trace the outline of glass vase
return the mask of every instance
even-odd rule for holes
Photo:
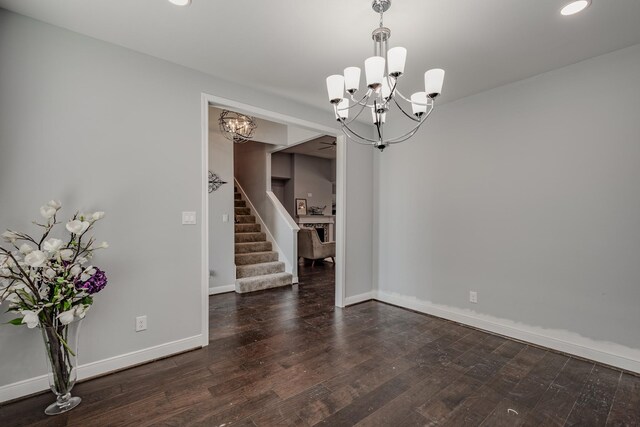
[[[49,372],[48,376],[50,387],[57,398],[56,402],[48,406],[45,410],[46,415],[57,415],[68,411],[74,408],[81,402],[81,398],[71,396],[71,391],[77,379],[77,357],[78,339],[81,323],[81,319],[72,322],[66,325],[58,324],[49,327],[45,326],[41,326],[49,368]]]

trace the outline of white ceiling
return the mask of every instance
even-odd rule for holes
[[[279,151],[282,153],[294,153],[329,159],[335,159],[337,154],[336,147],[336,138],[334,137],[325,135],[307,142],[299,144],[285,150]]]
[[[371,11],[370,0],[268,0],[193,0],[190,7],[177,7],[164,0],[0,0],[1,7],[62,27],[252,87],[272,92],[329,110],[325,89],[325,76],[341,72],[345,66],[362,65],[363,60],[372,54],[370,33],[378,24],[377,16]],[[404,45],[408,50],[406,76],[398,87],[407,95],[421,88],[423,71],[433,67],[443,67],[447,73],[442,101],[450,101],[614,50],[640,43],[640,0],[593,0],[592,6],[582,13],[571,17],[562,17],[558,10],[569,0],[394,0],[391,9],[385,15],[385,24],[392,29],[391,46]]]

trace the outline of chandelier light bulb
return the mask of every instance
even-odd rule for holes
[[[444,80],[445,72],[443,69],[431,69],[425,73],[424,77],[425,83],[425,92],[429,98],[435,98],[441,94]]]
[[[327,88],[329,99],[331,103],[336,104],[343,100],[344,91],[345,85],[345,81],[344,76],[340,75],[330,75],[326,80]]]
[[[365,60],[365,72],[367,84],[368,87],[375,90],[379,88],[382,84],[385,68],[385,58],[378,56],[374,56]]]
[[[359,89],[361,70],[359,67],[349,67],[344,69],[345,86],[346,90],[351,94],[355,93]]]
[[[389,75],[394,77],[398,77],[404,73],[407,52],[406,48],[402,47],[395,47],[388,50],[387,54],[388,68]]]
[[[391,93],[391,89],[392,91],[391,85],[393,85],[394,84],[393,79],[389,78],[385,75],[383,78],[382,84],[382,88],[381,90],[382,96],[385,100],[390,98]]]
[[[372,115],[372,119],[374,124],[378,124],[380,120],[381,124],[385,123],[386,116],[386,112],[376,112],[374,108],[371,111]]]
[[[347,98],[344,98],[337,104],[335,113],[337,121],[349,119],[348,118],[349,114],[349,102]]]
[[[425,92],[417,92],[411,95],[412,110],[413,114],[419,117],[426,113],[428,100],[427,96]]]

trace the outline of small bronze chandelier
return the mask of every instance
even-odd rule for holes
[[[236,143],[245,143],[253,138],[257,125],[253,117],[230,111],[224,109],[219,118],[219,124],[222,134],[228,139]]]

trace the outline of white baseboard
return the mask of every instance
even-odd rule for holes
[[[78,380],[86,379],[158,359],[189,350],[202,347],[202,335],[195,336],[159,345],[121,355],[78,366]],[[3,386],[0,386],[0,403],[26,396],[49,389],[47,374]]]
[[[356,304],[373,299],[374,299],[374,293],[375,292],[372,291],[348,297],[345,297],[344,302],[344,306],[348,306]]]
[[[213,295],[223,293],[231,292],[235,291],[235,284],[231,284],[231,285],[220,286],[216,287],[210,287],[209,290],[209,295]]]
[[[569,331],[536,327],[459,308],[440,305],[399,294],[382,291],[373,291],[374,299],[383,302],[443,318],[516,339],[595,361],[630,371],[640,373],[640,350],[613,343],[593,340]]]

